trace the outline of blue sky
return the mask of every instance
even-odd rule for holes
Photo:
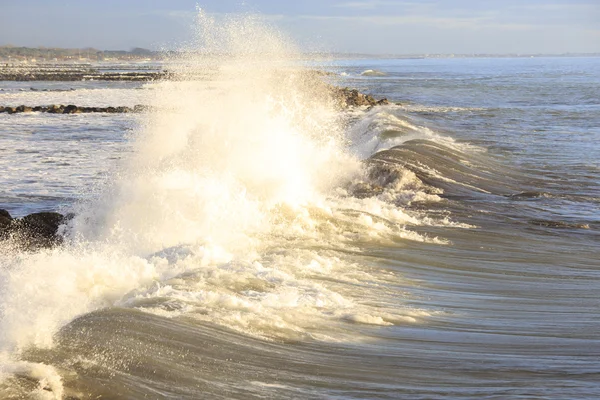
[[[197,4],[209,13],[218,17],[234,13],[258,13],[308,51],[315,50],[380,54],[471,53],[539,53],[600,52],[600,0],[436,0],[239,0],[235,1],[225,0],[106,0],[100,1],[0,0],[0,43],[22,46],[73,47],[93,47],[101,49],[128,49],[132,47],[172,48],[189,38]]]

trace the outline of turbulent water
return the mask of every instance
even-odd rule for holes
[[[219,26],[205,18],[194,52],[167,65],[179,79],[152,83],[51,82],[1,83],[0,104],[152,105],[155,111],[139,114],[0,114],[0,206],[17,216],[40,210],[75,211],[75,218],[61,229],[67,240],[60,248],[25,253],[14,250],[8,241],[0,249],[0,392],[2,398],[148,398],[165,399],[230,398],[591,399],[600,397],[600,268],[600,58],[338,60],[324,64],[299,62],[288,42],[253,19],[241,19]],[[357,88],[398,104],[341,111],[310,71],[316,67],[329,71],[329,83]]]

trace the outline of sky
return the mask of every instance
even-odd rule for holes
[[[89,47],[106,50],[123,50],[139,47],[155,49],[175,48],[191,38],[197,6],[217,18],[238,13],[258,13],[270,24],[280,30],[306,51],[325,51],[376,54],[523,54],[600,53],[600,0],[378,0],[106,0],[100,1],[78,0],[0,0],[0,45],[82,48]]]

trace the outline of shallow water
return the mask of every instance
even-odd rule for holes
[[[71,239],[63,248],[26,255],[2,248],[0,284],[2,319],[1,387],[5,398],[36,395],[40,398],[233,398],[596,399],[600,394],[599,284],[600,194],[599,164],[600,58],[547,58],[533,59],[338,60],[323,67],[339,74],[334,83],[355,87],[401,104],[339,113],[325,99],[302,96],[309,91],[301,78],[282,82],[264,69],[230,64],[214,83],[149,84],[148,91],[99,85],[94,90],[75,88],[72,99],[86,98],[93,106],[107,98],[126,106],[130,99],[177,105],[177,111],[135,115],[94,115],[0,114],[1,181],[0,206],[19,216],[35,210],[74,209],[80,214],[68,231]],[[34,92],[40,103],[60,102],[52,92]],[[14,101],[22,92],[0,92],[0,103]]]

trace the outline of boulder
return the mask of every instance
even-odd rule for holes
[[[354,106],[368,106],[385,105],[390,103],[387,99],[382,99],[378,101],[371,95],[366,95],[362,93],[355,89],[344,88],[342,89],[337,89],[337,94],[343,107]]]
[[[0,113],[6,112],[5,111],[5,107],[4,106],[0,106]]]
[[[64,107],[63,112],[65,114],[70,114],[81,113],[81,110],[75,105],[66,105],[68,106]]]
[[[5,112],[9,114],[13,114],[17,112],[16,109],[16,107],[6,107],[5,110]]]
[[[8,237],[9,231],[13,220],[9,212],[3,209],[0,209],[0,239],[4,239]]]
[[[40,212],[38,213],[34,213],[26,216],[21,219],[22,226],[27,228],[29,232],[47,238],[51,238],[55,236],[59,226],[63,222],[64,218],[62,214],[54,212]]]
[[[28,106],[22,105],[17,107],[16,108],[16,112],[31,112],[32,110],[32,108]]]
[[[47,112],[50,113],[62,113],[64,108],[64,106],[60,105],[50,105]]]
[[[15,244],[26,249],[48,248],[62,243],[62,237],[57,234],[59,226],[66,221],[65,217],[61,214],[54,212],[44,212],[34,213],[18,219],[13,219],[6,210],[0,210],[0,239],[8,239],[9,237],[15,240]]]

